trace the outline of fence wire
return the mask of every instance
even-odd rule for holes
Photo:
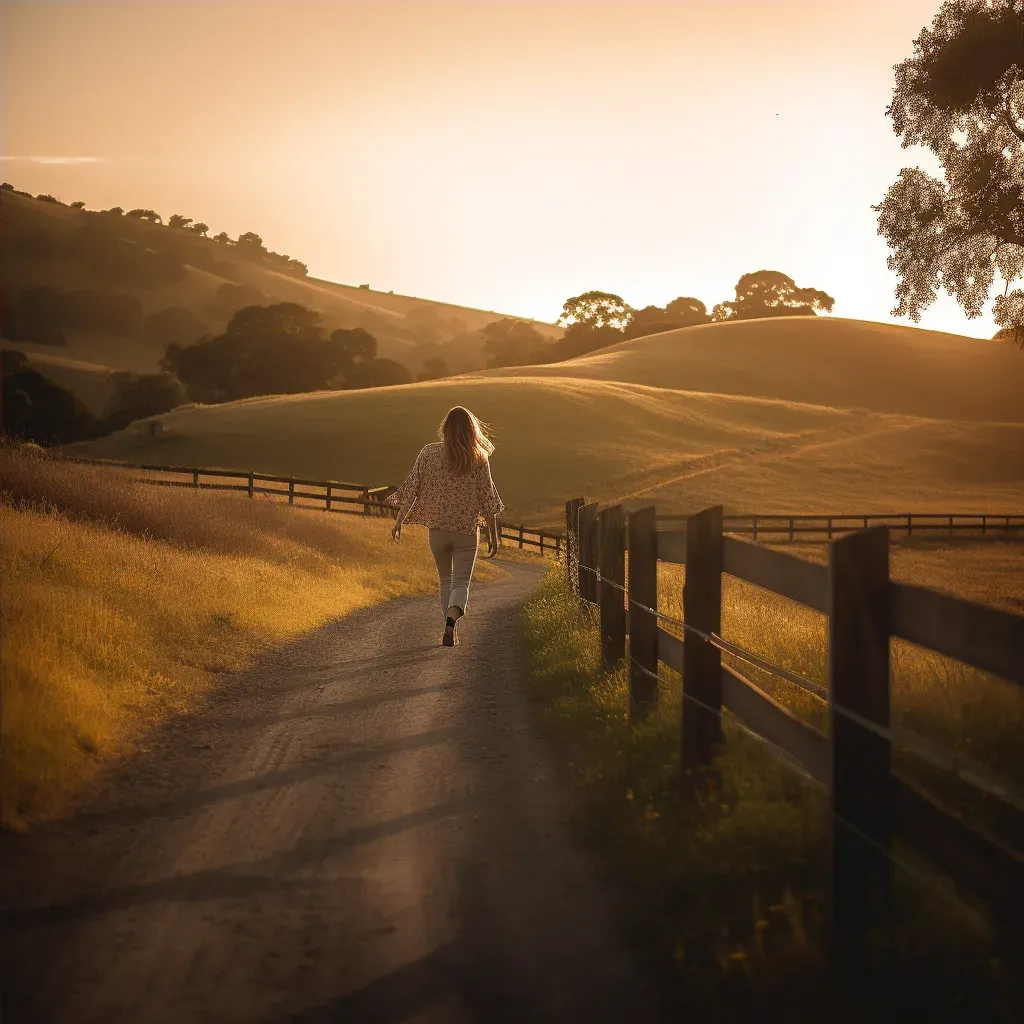
[[[604,579],[597,569],[579,564],[578,570],[592,573],[600,584],[610,586],[624,594],[631,607],[637,607],[682,630],[684,634],[694,634],[729,656],[796,685],[826,705],[830,711],[853,722],[860,727],[907,750],[933,767],[954,775],[966,783],[1024,813],[1024,795],[1013,783],[969,758],[943,747],[911,730],[882,726],[829,699],[828,688],[816,682],[782,667],[714,634],[630,598],[626,588],[614,581]],[[742,729],[756,736],[764,743],[770,743],[741,724]],[[700,704],[691,694],[687,694],[683,688],[683,697]],[[631,659],[648,676],[650,671]]]
[[[683,687],[681,697],[719,718],[724,723],[733,726],[756,741],[779,761],[800,776],[819,792],[828,793],[828,787],[810,774],[802,764],[784,749],[748,727],[735,715],[726,716],[721,708],[716,708],[686,692]],[[937,886],[933,877],[914,867],[831,808],[829,813],[831,817],[866,845],[887,859],[930,892],[937,893],[952,907],[957,909],[961,906],[955,898],[941,887]],[[630,661],[641,673],[657,681],[660,686],[669,685],[670,681],[650,670],[631,657]]]

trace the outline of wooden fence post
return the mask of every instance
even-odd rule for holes
[[[574,593],[579,594],[579,576],[578,572],[579,540],[578,528],[579,524],[579,511],[585,503],[584,498],[578,497],[566,501],[565,506],[566,521],[565,536],[565,549],[567,573],[570,588]]]
[[[579,597],[596,604],[598,597],[597,579],[594,571],[598,566],[598,503],[582,505],[579,511],[579,524],[578,528],[579,558],[578,568],[579,576]]]
[[[332,505],[332,486],[329,482],[326,486],[326,510],[330,512]]]
[[[248,478],[248,496],[251,500],[254,496],[254,492],[255,476],[254,471],[250,471]]]
[[[622,506],[616,505],[600,511],[600,571],[602,579],[599,592],[602,660],[605,669],[612,669],[625,657],[626,631],[625,594],[620,588],[625,586],[625,572],[624,517]]]
[[[294,504],[294,497],[295,483],[294,479],[289,480],[288,498],[288,502],[290,505]]]
[[[710,765],[721,739],[720,707],[722,702],[721,657],[719,649],[692,632],[686,632],[683,648],[683,692],[694,700],[682,700],[682,765],[685,772]],[[723,508],[718,506],[686,518],[686,563],[684,589],[684,622],[706,633],[720,634],[721,628],[722,532]]]
[[[524,546],[523,542],[524,536],[524,526],[520,524],[519,529],[518,540],[518,544],[519,550],[522,550]]]
[[[830,548],[829,678],[829,720],[832,760],[830,795],[833,813],[831,910],[837,961],[856,960],[867,927],[885,910],[892,887],[892,864],[888,856],[892,832],[891,741],[841,713],[842,708],[888,731],[890,718],[888,596],[888,529],[882,526],[848,535],[833,542]]]
[[[633,601],[657,610],[657,555],[656,512],[654,506],[630,512],[628,523],[629,543],[629,579],[627,596],[630,601],[628,614],[630,665],[630,715],[634,722],[641,721],[658,702],[658,681],[645,672],[657,675],[658,661],[658,622],[656,616],[636,606]]]
[[[199,470],[194,468],[193,473],[193,487],[198,489],[199,483]]]
[[[544,536],[545,536],[543,531],[539,531],[539,552],[541,557],[543,558],[544,552]]]

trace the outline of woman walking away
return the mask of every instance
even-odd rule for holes
[[[403,523],[418,523],[429,527],[429,544],[438,569],[442,614],[446,617],[442,641],[444,647],[458,644],[456,623],[467,611],[470,584],[477,554],[479,526],[487,528],[489,536],[488,557],[494,557],[498,547],[497,517],[504,507],[491,478],[489,458],[494,449],[482,423],[467,409],[457,406],[447,413],[439,430],[440,442],[429,444],[422,449],[407,479],[385,502],[400,510],[391,535],[396,542],[400,539]]]

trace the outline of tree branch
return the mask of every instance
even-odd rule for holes
[[[1024,132],[1017,126],[1015,117],[1010,110],[1008,96],[1004,101],[1002,109],[1006,125],[1018,139],[1024,142]]]

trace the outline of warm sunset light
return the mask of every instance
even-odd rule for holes
[[[927,152],[903,151],[884,112],[892,94],[892,69],[934,13],[935,0],[597,2],[348,2],[5,3],[2,7],[3,174],[18,187],[99,208],[141,206],[186,213],[232,235],[256,229],[271,248],[303,258],[313,276],[553,321],[566,297],[593,287],[617,293],[637,308],[692,294],[710,306],[727,297],[741,273],[775,266],[831,293],[839,316],[889,321],[895,283],[872,209],[902,166],[930,162]],[[996,330],[990,315],[971,321],[945,297],[924,315],[922,326],[987,338]]]
[[[0,1021],[78,1024],[1022,1024],[1024,1012],[1024,0],[0,0]]]

